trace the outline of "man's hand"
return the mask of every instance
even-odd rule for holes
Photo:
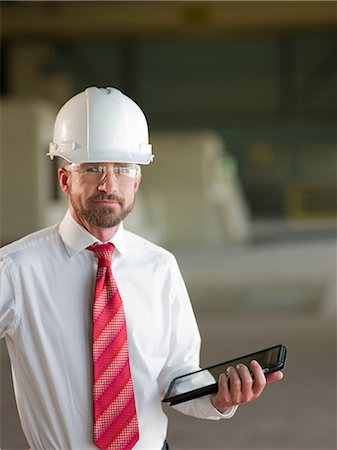
[[[222,412],[233,406],[247,403],[258,398],[263,391],[267,383],[280,380],[283,378],[283,373],[280,371],[265,375],[260,365],[257,361],[253,360],[250,365],[252,376],[247,366],[240,364],[235,368],[233,367],[228,368],[225,373],[222,373],[219,378],[219,388],[217,393],[212,395],[211,400],[215,408]]]

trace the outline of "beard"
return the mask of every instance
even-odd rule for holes
[[[130,205],[125,205],[125,200],[117,195],[111,194],[110,195],[102,193],[88,198],[85,206],[74,198],[72,200],[72,205],[77,215],[95,227],[106,228],[112,228],[120,224],[121,221],[132,211],[135,201],[135,197]],[[120,208],[98,205],[97,200],[113,200],[119,203]]]

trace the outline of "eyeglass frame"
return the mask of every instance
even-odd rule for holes
[[[63,166],[66,171],[79,173],[80,175],[84,175],[91,176],[93,182],[94,177],[91,175],[96,175],[97,179],[94,181],[101,184],[106,177],[108,173],[108,168],[111,167],[113,172],[114,178],[117,184],[129,184],[141,176],[141,168],[138,164],[134,163],[123,163],[101,162],[95,162],[91,163],[70,163]],[[126,182],[120,183],[121,180],[115,175],[122,175],[119,173],[116,174],[115,168],[119,169],[134,169],[135,171],[134,175],[124,174]],[[85,168],[101,167],[105,168],[102,173],[96,172],[86,172]],[[97,175],[101,175],[100,179]]]

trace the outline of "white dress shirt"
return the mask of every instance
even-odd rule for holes
[[[98,240],[74,221],[68,211],[61,223],[37,232],[0,249],[0,336],[5,336],[10,356],[16,399],[23,430],[32,450],[94,450],[92,426],[92,377],[91,320],[97,265],[96,256],[85,248]],[[174,256],[165,250],[127,231],[120,225],[111,241],[115,247],[112,262],[112,270],[124,304],[127,326],[130,362],[140,434],[140,438],[134,450],[161,450],[167,431],[167,418],[161,408],[161,399],[173,377],[199,368],[200,337],[187,292]],[[200,418],[215,419],[231,417],[237,408],[230,409],[227,414],[220,414],[212,405],[208,396],[174,406],[182,412]]]

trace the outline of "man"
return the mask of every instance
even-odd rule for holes
[[[0,255],[0,332],[6,339],[12,366],[16,397],[22,427],[32,450],[100,449],[117,450],[160,450],[166,448],[167,419],[161,408],[161,400],[171,380],[177,376],[199,368],[200,337],[187,293],[175,259],[169,252],[123,229],[122,221],[132,210],[141,179],[140,164],[149,164],[153,159],[145,116],[139,107],[129,98],[116,89],[91,87],[70,99],[61,109],[57,117],[49,156],[62,158],[63,164],[58,173],[60,187],[68,198],[68,211],[60,224],[34,233],[2,249]],[[230,369],[220,377],[218,393],[174,406],[182,412],[197,417],[216,420],[233,416],[238,405],[258,398],[267,383],[259,363],[252,362],[250,371],[245,365]],[[282,372],[269,375],[268,381],[282,379]]]

